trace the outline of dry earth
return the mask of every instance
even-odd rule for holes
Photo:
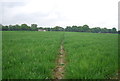
[[[57,64],[54,70],[54,79],[57,81],[60,79],[63,79],[64,78],[64,74],[65,62],[65,53],[64,49],[63,44],[61,44],[60,49],[60,54],[58,55]]]

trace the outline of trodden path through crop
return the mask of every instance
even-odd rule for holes
[[[57,64],[54,70],[54,77],[55,81],[59,81],[57,80],[62,79],[64,78],[64,74],[65,64],[65,52],[63,42],[63,40],[62,40],[59,53],[56,61]]]

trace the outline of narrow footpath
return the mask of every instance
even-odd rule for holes
[[[54,70],[54,77],[55,81],[58,81],[60,79],[64,79],[64,75],[65,63],[65,52],[63,44],[63,40],[60,47],[60,49],[56,62],[57,64]]]

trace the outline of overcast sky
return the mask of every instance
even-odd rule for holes
[[[13,24],[11,25],[17,24],[21,24],[25,23],[29,25],[34,23],[37,24],[39,25],[37,26],[48,27],[60,26],[63,27],[75,25],[80,26],[86,24],[90,26],[90,28],[95,27],[99,27],[104,28],[102,27],[111,28],[115,27],[118,28],[118,1],[120,0],[0,0],[0,23],[4,24],[2,25],[6,25]]]

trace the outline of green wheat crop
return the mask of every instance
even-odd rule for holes
[[[55,67],[55,63],[56,57],[59,52],[59,49],[61,41],[62,33],[54,32],[23,32],[10,31],[6,32],[3,32],[3,42],[2,46],[3,54],[2,52],[3,60],[3,79],[44,79],[51,78],[52,76],[53,71],[52,71]]]
[[[66,69],[65,77],[68,79],[106,79],[111,77],[111,78],[116,75],[118,67],[118,35],[116,34],[104,34],[86,33],[74,33],[66,32],[65,34],[64,47],[67,53],[66,58],[67,62]]]

